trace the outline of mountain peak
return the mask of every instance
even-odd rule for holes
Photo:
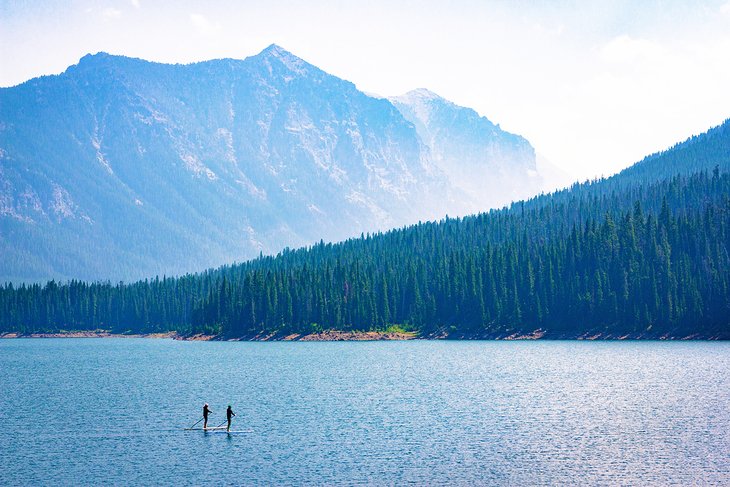
[[[94,54],[88,53],[79,60],[78,64],[85,64],[90,63],[107,60],[113,56],[108,53],[103,51],[100,51]]]
[[[89,75],[89,73],[100,72],[104,72],[108,74],[108,70],[113,70],[120,60],[125,59],[123,56],[113,55],[103,51],[101,51],[93,54],[88,53],[79,59],[77,64],[69,66],[65,72],[68,75],[81,75],[79,74]]]
[[[399,96],[389,98],[402,112],[404,107],[408,107],[407,111],[412,113],[415,118],[422,124],[428,125],[434,111],[442,106],[455,107],[453,103],[425,88],[418,88]],[[415,123],[415,119],[409,120]]]
[[[444,98],[426,88],[418,88],[405,93],[402,97],[412,98],[416,98],[432,100],[444,100]]]
[[[75,66],[86,68],[108,65],[123,65],[146,64],[155,64],[155,63],[138,58],[125,56],[125,55],[112,54],[102,51],[100,51],[94,54],[89,53],[83,56]],[[73,66],[68,68],[71,69],[75,67]]]
[[[269,64],[273,62],[277,62],[282,64],[290,71],[300,75],[306,74],[311,66],[305,61],[280,46],[276,44],[271,44],[254,57],[260,59]]]
[[[272,43],[267,47],[260,52],[259,55],[276,56],[276,57],[287,56],[295,56],[291,53],[282,47],[276,44],[277,43]]]
[[[256,57],[262,57],[260,58],[270,59],[274,58],[279,60],[283,62],[304,62],[303,60],[289,51],[280,46],[276,44],[271,44],[260,52]]]
[[[431,112],[435,106],[444,105],[455,107],[456,105],[452,102],[446,99],[426,88],[418,88],[399,96],[392,97],[391,101],[402,104],[412,106],[428,118],[427,114]]]

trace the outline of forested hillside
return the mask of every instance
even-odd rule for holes
[[[130,285],[76,282],[3,288],[0,292],[0,328],[24,332],[100,328],[123,332],[179,331],[185,333],[211,332],[227,337],[248,337],[266,333],[306,333],[330,328],[344,330],[381,330],[393,325],[417,331],[421,336],[498,337],[538,332],[546,337],[699,337],[730,338],[730,174],[717,168],[650,184],[629,186],[623,191],[600,191],[605,181],[576,186],[571,191],[513,207],[471,217],[421,224],[384,234],[368,235],[338,244],[322,244],[196,275],[139,282]]]
[[[677,175],[689,175],[702,171],[711,171],[716,168],[722,172],[730,171],[730,118],[721,125],[713,128],[702,134],[691,137],[667,150],[653,154],[613,176],[583,183],[575,183],[571,187],[546,195],[537,196],[524,203],[517,203],[530,208],[536,208],[558,204],[572,205],[577,210],[569,215],[572,224],[591,216],[596,217],[607,210],[612,204],[588,205],[584,203],[591,199],[604,199],[621,194],[623,200],[640,199],[646,187]],[[660,202],[654,201],[655,206]]]
[[[648,156],[638,163],[631,166],[623,171],[616,177],[610,179],[614,184],[618,183],[625,186],[631,184],[645,184],[679,174],[691,174],[698,171],[718,166],[721,171],[730,170],[730,118],[722,124],[709,130],[701,135],[694,136],[665,151]]]

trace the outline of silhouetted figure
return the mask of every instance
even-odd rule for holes
[[[227,412],[226,411],[227,417],[227,431],[230,431],[231,421],[233,416],[237,416],[233,412],[231,406],[232,405],[228,405]]]
[[[203,411],[204,424],[203,428],[207,430],[208,417],[211,412],[207,403],[204,404]]]

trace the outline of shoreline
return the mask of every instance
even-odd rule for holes
[[[179,339],[179,334],[176,332],[152,333],[142,334],[122,334],[114,333],[104,330],[95,330],[91,331],[65,331],[45,333],[33,333],[23,334],[15,332],[10,332],[0,333],[0,339],[39,338],[151,338],[174,339]]]
[[[487,341],[560,340],[583,341],[725,341],[728,337],[716,336],[705,336],[697,334],[673,336],[669,335],[633,334],[618,335],[602,333],[587,333],[576,335],[549,334],[542,329],[527,333],[468,335],[449,335],[445,333],[438,333],[422,336],[412,332],[382,332],[372,331],[364,332],[331,330],[308,334],[286,334],[277,333],[249,335],[229,338],[218,335],[206,335],[202,334],[184,335],[174,332],[145,333],[141,334],[126,334],[112,333],[106,330],[94,330],[92,331],[63,331],[48,333],[38,333],[22,334],[15,332],[0,333],[0,339],[41,338],[135,338],[168,339],[183,341],[300,341],[306,342],[317,341],[394,341],[417,340]]]
[[[177,332],[171,332],[136,334],[124,334],[114,333],[104,330],[94,330],[92,331],[66,331],[47,333],[35,333],[23,334],[15,332],[0,333],[0,339],[43,338],[133,338],[168,339],[183,341],[370,341],[393,340],[410,340],[418,338],[415,333],[367,332],[336,331],[334,330],[311,334],[263,334],[241,337],[226,338],[218,335],[206,335],[202,334],[188,335],[182,335]]]

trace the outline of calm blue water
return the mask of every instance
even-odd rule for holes
[[[603,485],[730,484],[730,343],[600,342],[468,342],[210,343],[144,339],[34,339],[0,341],[0,485],[158,484],[478,484],[503,485],[590,484]],[[213,426],[224,421],[224,407],[230,402],[237,414],[233,428],[253,432],[230,435],[181,430],[198,420],[203,402],[211,403]]]

